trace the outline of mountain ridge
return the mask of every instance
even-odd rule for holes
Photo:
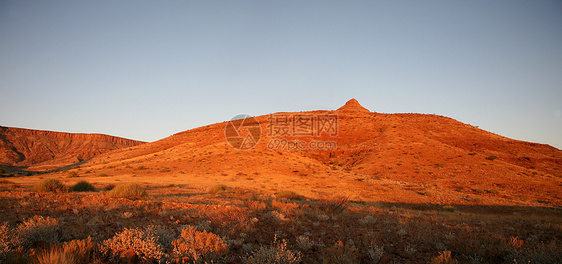
[[[255,117],[261,128],[261,136],[254,147],[247,150],[236,149],[229,144],[225,130],[229,121],[212,124],[176,133],[160,140],[127,148],[116,149],[94,156],[80,166],[81,176],[97,184],[115,184],[120,181],[140,181],[147,185],[189,184],[196,188],[208,188],[218,184],[234,187],[255,189],[267,193],[290,190],[311,198],[324,198],[336,196],[346,196],[353,200],[409,203],[515,205],[520,206],[562,206],[562,151],[548,145],[511,139],[444,116],[425,114],[390,114],[371,112],[352,99],[337,110],[322,110],[299,112],[283,112]],[[325,118],[332,118],[334,131],[314,131]],[[296,124],[310,124],[311,131],[278,126]],[[105,174],[112,177],[95,177],[99,174]],[[291,132],[286,134],[276,134],[277,131]],[[298,132],[311,132],[304,136]]]
[[[535,204],[540,202],[562,205],[562,151],[548,145],[511,139],[458,121],[449,117],[425,114],[386,114],[366,111],[357,107],[358,103],[351,101],[351,110],[322,110],[302,112],[285,112],[254,117],[261,123],[262,135],[256,146],[249,150],[237,150],[227,143],[224,130],[227,122],[213,124],[177,133],[169,137],[128,150],[124,149],[100,155],[84,165],[108,174],[117,173],[103,168],[109,166],[123,168],[117,175],[140,177],[149,181],[165,181],[170,175],[205,186],[216,184],[230,184],[235,186],[256,188],[271,192],[290,188],[308,197],[324,197],[338,194],[360,200],[381,200],[391,202],[433,203],[438,202],[471,203],[481,202],[507,204]],[[307,136],[290,135],[282,136],[270,135],[275,114],[293,118],[305,116],[314,117],[337,116],[338,130],[336,136],[324,133]],[[334,143],[335,149],[315,149],[287,148],[297,142],[305,147],[310,146],[310,142]],[[150,169],[134,170],[135,165]],[[419,195],[427,192],[433,195]]]
[[[135,146],[144,143],[140,141],[132,140],[119,137],[96,133],[77,133],[59,132],[0,126],[0,164],[6,166],[29,167],[37,167],[45,164],[46,168],[51,168],[69,165],[118,148]]]

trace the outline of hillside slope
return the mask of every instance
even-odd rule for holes
[[[322,197],[343,195],[360,200],[418,203],[470,203],[536,205],[541,204],[562,205],[562,151],[547,145],[509,139],[447,117],[423,114],[386,114],[370,112],[353,99],[338,110],[283,113],[256,117],[261,126],[261,136],[256,146],[248,150],[239,150],[230,146],[225,137],[226,121],[182,132],[158,141],[97,156],[84,166],[94,171],[145,183],[170,184],[184,183],[206,187],[218,184],[259,189],[271,193],[282,190],[293,190],[308,197]],[[95,181],[112,181],[108,178]]]
[[[0,126],[0,165],[23,167],[29,167],[28,170],[45,169],[50,169],[67,165],[82,161],[103,153],[120,148],[136,146],[145,142],[143,142],[101,134],[92,134],[70,133],[57,132],[6,127]]]

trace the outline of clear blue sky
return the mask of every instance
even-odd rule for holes
[[[282,111],[337,109],[352,97],[372,111],[387,113],[417,112],[445,115],[507,137],[562,147],[562,1],[388,1],[53,1],[0,1],[0,125],[57,131],[103,133],[141,140],[154,141],[184,130],[227,120],[240,113],[259,115]]]

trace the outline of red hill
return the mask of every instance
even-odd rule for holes
[[[85,165],[94,170],[126,179],[158,184],[176,184],[180,182],[205,187],[221,184],[251,188],[273,193],[282,190],[292,190],[309,197],[321,197],[344,195],[356,200],[418,203],[503,204],[531,205],[550,204],[562,205],[562,151],[547,145],[509,139],[443,116],[420,114],[383,114],[370,112],[353,99],[335,111],[321,111],[286,113],[255,117],[261,124],[261,138],[255,148],[245,151],[232,148],[225,138],[226,121],[182,132],[161,140],[130,149],[123,149],[100,155]],[[312,135],[296,135],[297,132],[310,132],[301,126],[286,135],[274,134],[282,130],[278,122],[284,118],[297,122],[296,118],[309,118],[312,123],[331,116],[337,118],[337,134],[332,131],[313,131]],[[311,147],[311,142],[315,143],[316,150]],[[325,149],[317,149],[320,143]],[[95,181],[109,181],[99,178]]]
[[[145,142],[136,141],[102,134],[92,134],[68,133],[47,131],[5,127],[0,127],[0,165],[22,167],[29,167],[28,170],[36,170],[51,169],[79,162],[109,151],[121,148],[136,146]]]

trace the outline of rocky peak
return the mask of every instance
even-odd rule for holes
[[[357,112],[370,113],[370,111],[364,107],[354,98],[352,98],[352,99],[346,102],[346,104],[338,109],[337,110],[337,111],[352,112]]]

